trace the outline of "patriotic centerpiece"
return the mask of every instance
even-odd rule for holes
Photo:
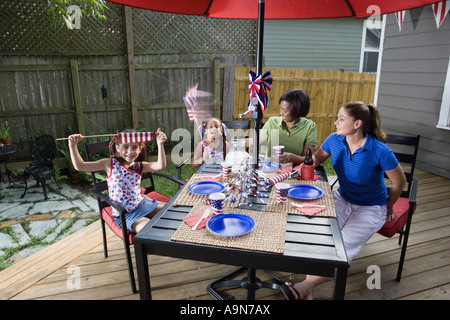
[[[268,95],[268,91],[270,91],[272,86],[273,78],[269,70],[263,76],[260,74],[257,76],[254,71],[249,71],[249,104],[248,102],[249,111],[252,107],[253,97],[256,97],[261,108],[263,115],[265,110],[268,107],[269,103]]]

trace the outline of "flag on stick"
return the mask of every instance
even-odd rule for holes
[[[194,86],[187,90],[186,94],[183,98],[187,111],[189,119],[191,123],[195,121],[196,120],[195,113],[195,104],[196,100],[198,83],[194,85]]]
[[[133,143],[138,142],[153,141],[155,137],[155,133],[153,132],[131,132],[127,133],[119,133],[118,136],[118,140],[120,144],[123,143]]]

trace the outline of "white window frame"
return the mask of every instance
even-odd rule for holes
[[[444,88],[441,105],[438,123],[436,127],[440,129],[450,130],[450,56],[449,58],[449,62],[447,70],[446,80],[445,81]]]
[[[359,70],[360,73],[365,72],[363,71],[364,63],[364,57],[366,52],[378,52],[378,62],[381,60],[382,49],[382,45],[384,38],[384,34],[385,24],[384,17],[383,15],[383,19],[381,22],[381,29],[380,44],[379,48],[375,49],[371,48],[366,48],[366,41],[367,27],[368,19],[365,20],[363,24],[362,42],[361,45],[360,61]],[[380,66],[379,63],[377,65],[377,74],[379,70],[378,67]]]

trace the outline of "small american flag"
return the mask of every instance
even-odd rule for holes
[[[187,111],[189,119],[191,123],[195,121],[196,119],[195,114],[195,110],[194,108],[196,100],[198,83],[194,85],[194,86],[187,90],[186,94],[183,98]]]
[[[132,143],[139,142],[150,141],[154,140],[155,134],[154,132],[130,132],[126,133],[119,133],[118,136],[118,140],[120,144],[123,143]]]

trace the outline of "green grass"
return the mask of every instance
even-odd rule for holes
[[[157,192],[165,195],[171,197],[178,191],[178,185],[171,181],[164,178],[155,176],[154,179],[155,184],[155,188]],[[167,165],[165,169],[158,171],[158,172],[166,174],[177,178],[176,164],[171,161],[170,157],[167,157]],[[182,179],[183,181],[190,178],[198,169],[192,169],[189,164],[185,164],[182,168]],[[153,159],[149,160],[153,162]]]
[[[328,158],[322,165],[324,168],[326,172],[327,176],[332,176],[336,175],[336,174],[332,165],[331,158]]]

